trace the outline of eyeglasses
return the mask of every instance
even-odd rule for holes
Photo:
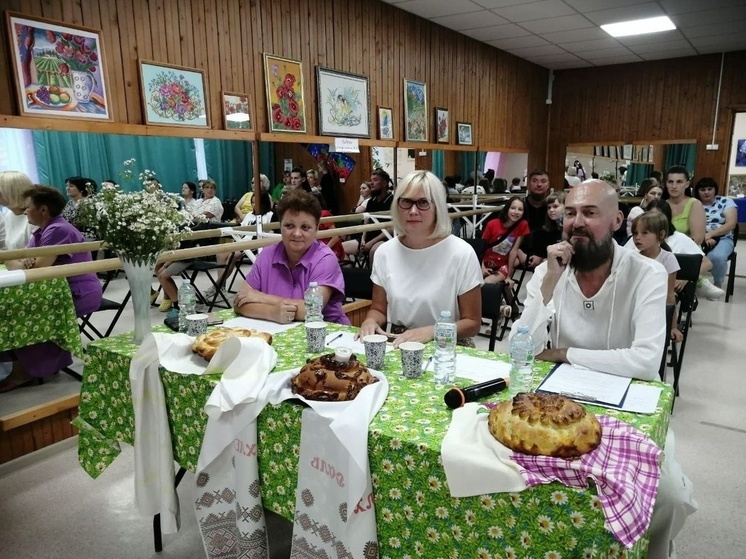
[[[415,200],[408,198],[399,198],[397,203],[400,208],[406,210],[411,209],[413,205],[416,205],[419,210],[424,211],[430,209],[431,205],[429,201],[425,198]]]

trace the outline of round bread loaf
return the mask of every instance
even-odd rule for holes
[[[333,354],[326,354],[313,359],[309,359],[296,376],[291,379],[291,386],[293,393],[298,394],[309,400],[326,401],[342,401],[353,400],[365,386],[378,382],[378,379],[371,375],[367,368],[352,354],[347,362],[336,361]]]
[[[500,442],[514,451],[532,455],[542,455],[560,458],[575,458],[593,450],[600,444],[602,432],[601,426],[595,415],[577,403],[563,396],[551,394],[519,393],[511,400],[502,402],[489,413],[488,424],[490,432]]]
[[[205,334],[197,336],[191,350],[198,354],[206,360],[210,361],[222,343],[226,340],[233,337],[257,337],[264,340],[271,345],[272,341],[272,337],[269,333],[241,328],[232,328],[227,327],[215,329]]]

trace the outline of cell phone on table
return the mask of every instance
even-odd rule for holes
[[[214,312],[210,312],[209,314],[208,312],[208,326],[221,325],[225,321],[216,314]]]

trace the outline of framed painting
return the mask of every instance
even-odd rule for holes
[[[222,92],[223,106],[223,114],[224,126],[226,130],[236,129],[249,131],[253,130],[251,98],[248,94],[228,92]]]
[[[427,142],[428,138],[427,107],[426,85],[423,83],[404,79],[405,138],[405,141]]]
[[[370,120],[369,87],[368,78],[364,76],[341,72],[316,66],[318,94],[317,100],[319,113],[319,131],[320,135],[343,136],[370,138]]]
[[[629,144],[626,144],[622,146],[622,158],[626,160],[633,160],[634,158],[633,145]]]
[[[391,108],[379,106],[378,109],[378,119],[379,139],[384,140],[394,140],[393,123],[393,113]]]
[[[737,148],[735,158],[735,166],[746,167],[746,140],[740,138],[737,142]]]
[[[457,122],[457,137],[459,145],[473,145],[472,126],[470,123]]]
[[[449,143],[450,138],[449,117],[448,109],[435,107],[436,143]]]
[[[205,94],[206,88],[204,74],[201,70],[162,63],[140,60],[140,73],[143,101],[145,124],[210,128]]]
[[[264,52],[265,82],[267,96],[268,118],[270,132],[293,132],[306,133],[306,126],[304,86],[301,61],[282,58]]]
[[[81,118],[104,120],[112,120],[107,84],[104,54],[101,31],[24,15],[8,12],[7,19],[16,87],[21,115],[31,116]]]

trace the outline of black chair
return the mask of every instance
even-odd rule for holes
[[[490,320],[490,334],[485,334],[480,331],[479,336],[489,337],[489,351],[494,351],[497,337],[497,328],[501,318],[500,308],[503,295],[503,288],[504,284],[501,283],[497,284],[484,284],[481,289],[482,305],[481,316]]]
[[[736,272],[737,256],[735,248],[739,235],[739,228],[737,223],[733,232],[734,236],[733,240],[734,242],[734,246],[733,250],[727,259],[730,264],[728,274],[725,302],[729,302],[730,298],[734,292],[734,285]]]
[[[198,303],[203,304],[208,306],[208,310],[212,311],[215,306],[217,306],[218,298],[222,299],[222,303],[226,306],[223,308],[231,308],[231,305],[222,289],[223,281],[221,281],[223,273],[227,267],[227,264],[218,264],[217,262],[204,259],[195,259],[181,275],[184,278],[191,282],[194,287]],[[215,291],[214,295],[208,299],[198,288],[195,281],[198,274],[205,273]],[[216,279],[210,271],[219,270],[219,274]]]
[[[126,295],[120,303],[103,297],[101,303],[97,310],[90,314],[79,317],[79,329],[81,334],[86,336],[89,340],[93,341],[96,337],[100,338],[109,337],[119,319],[131,296],[131,292],[128,290]],[[90,322],[91,318],[95,313],[114,310],[115,314],[104,333],[103,333]]]
[[[345,294],[347,298],[353,299],[363,299],[372,300],[373,283],[370,277],[371,271],[365,268],[343,267],[342,273],[345,283]]]
[[[696,296],[696,285],[699,278],[700,269],[703,256],[699,254],[675,254],[680,267],[676,279],[687,281],[685,287],[678,293],[679,305],[679,310],[676,322],[683,337],[678,352],[678,357],[673,365],[675,395],[679,394],[678,384],[686,347],[689,331],[692,325],[692,313],[696,310],[698,302]]]
[[[480,237],[475,238],[470,238],[462,239],[466,242],[472,247],[475,252],[481,265],[482,258],[486,247],[486,242]]]
[[[666,382],[666,366],[676,367],[677,360],[677,350],[676,345],[671,338],[671,332],[676,308],[676,304],[666,304],[666,335],[664,345],[664,349],[659,370],[659,375],[662,382]],[[669,350],[670,350],[671,358],[669,362],[668,359]]]

